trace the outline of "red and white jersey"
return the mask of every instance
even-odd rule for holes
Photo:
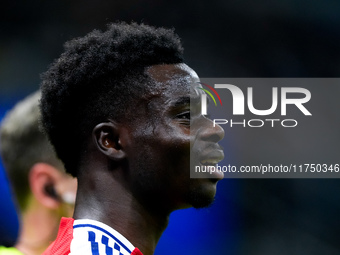
[[[57,238],[42,255],[131,255],[142,255],[142,253],[136,248],[123,236],[112,228],[98,221],[85,219],[76,220],[69,218],[62,218],[61,221]]]

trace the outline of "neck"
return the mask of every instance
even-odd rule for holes
[[[79,178],[78,187],[77,199],[75,207],[74,219],[90,219],[99,221],[111,227],[117,231],[130,241],[134,246],[139,248],[144,255],[152,255],[160,238],[168,223],[169,213],[163,213],[152,211],[141,204],[131,192],[116,178],[112,178],[112,173],[103,171],[92,171],[96,174],[84,181]]]
[[[21,222],[22,221],[21,228],[17,243],[15,247],[24,254],[29,255],[40,255],[56,237],[58,229],[60,217],[56,217],[55,212],[44,207],[40,205],[37,201],[32,198],[29,203],[28,207],[22,214]]]

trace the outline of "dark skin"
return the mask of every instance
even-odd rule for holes
[[[158,65],[147,68],[146,72],[155,81],[151,93],[138,102],[134,102],[134,115],[131,120],[118,123],[112,120],[97,125],[88,144],[87,157],[83,160],[78,178],[78,190],[74,216],[75,219],[93,219],[107,224],[122,234],[145,255],[153,254],[157,243],[168,223],[169,216],[172,211],[193,206],[198,207],[208,206],[213,200],[216,192],[216,186],[219,176],[200,179],[190,179],[190,150],[193,159],[199,164],[203,161],[216,162],[223,159],[223,152],[217,143],[224,137],[224,130],[219,126],[213,127],[212,122],[200,114],[199,93],[189,85],[198,81],[198,77],[194,71],[184,64],[176,65]],[[190,95],[195,103],[190,106]]]

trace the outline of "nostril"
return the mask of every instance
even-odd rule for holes
[[[224,135],[223,133],[223,135],[216,133],[212,134],[210,136],[206,137],[206,140],[209,141],[214,142],[218,142],[223,139]]]

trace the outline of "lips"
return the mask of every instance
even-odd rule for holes
[[[205,166],[214,166],[224,159],[224,154],[222,150],[213,150],[215,151],[211,151],[207,153],[206,153],[200,157],[200,163]]]
[[[207,165],[215,165],[223,159],[206,159],[199,162],[203,165],[209,166]]]

